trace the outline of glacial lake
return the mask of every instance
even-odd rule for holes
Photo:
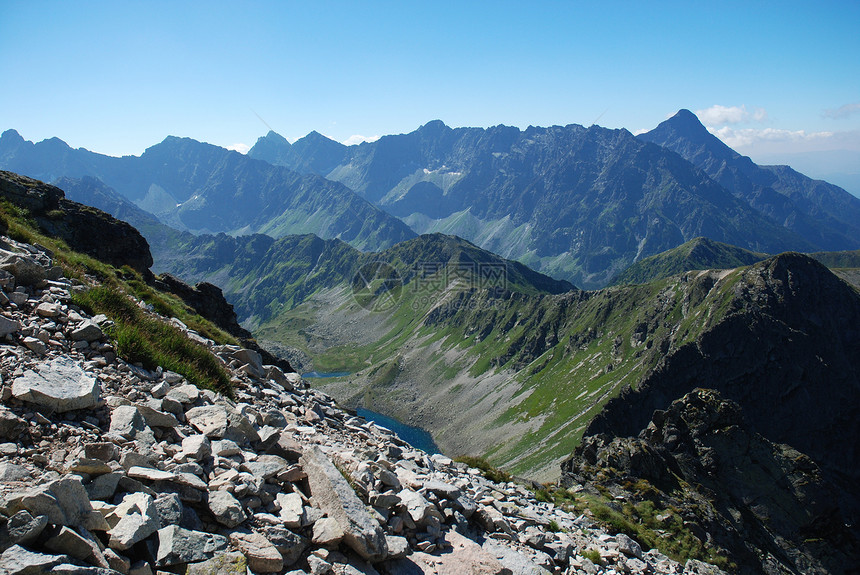
[[[362,417],[394,432],[402,439],[414,447],[422,450],[431,455],[441,453],[429,432],[421,428],[407,425],[387,416],[362,408],[357,408],[357,414]]]
[[[363,408],[357,408],[357,415],[388,429],[394,432],[402,439],[414,447],[422,450],[431,455],[441,453],[430,433],[419,427],[410,426],[382,414]],[[350,372],[320,372],[312,371],[302,374],[302,378],[323,378],[344,377],[350,375]]]

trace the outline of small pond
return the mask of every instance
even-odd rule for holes
[[[407,425],[387,416],[363,408],[359,408],[356,413],[362,417],[394,432],[402,439],[414,447],[422,450],[429,454],[434,454],[441,453],[429,432],[421,428]]]

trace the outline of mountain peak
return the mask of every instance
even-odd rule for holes
[[[707,129],[695,114],[689,110],[685,109],[681,109],[674,115],[657,126],[653,132],[657,132],[662,129],[671,129],[683,136],[692,137],[696,136],[700,137],[703,135],[711,136]]]
[[[0,136],[0,140],[7,140],[15,142],[25,142],[24,138],[14,129],[9,129],[5,131]]]
[[[440,132],[449,129],[445,123],[440,120],[436,119],[429,122],[420,127],[419,127],[418,131],[423,132]]]

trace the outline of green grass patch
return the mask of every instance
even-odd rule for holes
[[[217,358],[201,345],[191,341],[179,329],[156,317],[148,314],[141,309],[126,295],[114,288],[106,286],[99,286],[73,295],[73,303],[92,314],[103,313],[116,323],[110,334],[116,341],[118,355],[132,363],[140,363],[146,368],[152,370],[159,366],[185,376],[190,382],[199,387],[213,390],[228,396],[233,396],[228,374]]]
[[[463,463],[480,470],[486,479],[499,483],[506,483],[512,481],[512,476],[504,471],[494,467],[486,460],[480,457],[470,456],[462,456],[455,458],[455,461]]]

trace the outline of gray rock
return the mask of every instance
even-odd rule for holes
[[[364,559],[375,562],[384,560],[388,555],[387,544],[384,533],[378,524],[368,512],[349,484],[328,458],[316,446],[305,451],[300,460],[301,464],[307,475],[312,494],[318,507],[339,523],[344,532],[344,541]]]
[[[51,569],[50,573],[56,575],[117,575],[117,572],[112,569],[92,566],[81,566],[68,563],[55,566]]]
[[[183,506],[178,494],[172,493],[160,494],[155,500],[155,505],[159,519],[159,528],[171,525],[180,525],[187,528],[187,525],[182,525],[183,511]]]
[[[25,467],[7,462],[0,462],[0,482],[7,483],[19,481],[25,481],[31,479],[31,472]]]
[[[28,256],[3,251],[0,255],[0,270],[4,270],[9,272],[15,276],[16,284],[26,286],[37,284],[43,281],[47,278],[47,270],[34,259]]]
[[[307,518],[305,514],[305,510],[301,496],[297,493],[279,493],[275,496],[280,507],[280,517],[287,528],[300,528],[308,524]]]
[[[336,548],[344,537],[344,533],[338,522],[332,518],[325,517],[314,523],[312,541],[315,544],[331,548]]]
[[[66,357],[58,357],[49,362],[40,364],[36,371],[28,370],[21,376],[15,379],[12,386],[12,393],[16,398],[50,408],[58,413],[72,410],[93,408],[97,405],[99,398],[99,384],[96,378],[86,375],[76,362]]]
[[[34,310],[36,314],[42,317],[49,318],[57,317],[60,313],[60,306],[55,303],[43,302],[38,305]]]
[[[33,488],[22,493],[13,494],[8,497],[9,509],[13,514],[25,508],[33,516],[43,515],[47,516],[49,522],[57,525],[90,527],[95,517],[89,498],[80,478],[76,476],[65,476],[51,482]]]
[[[80,560],[84,560],[93,555],[93,551],[90,541],[80,535],[73,530],[64,526],[60,530],[57,534],[45,541],[44,546],[48,550],[58,554],[70,556]]]
[[[27,336],[22,341],[23,345],[38,355],[42,356],[47,353],[47,347],[44,342],[37,338]]]
[[[178,426],[181,424],[174,415],[155,409],[153,407],[146,405],[136,405],[139,411],[143,417],[147,425],[151,427],[160,427],[173,428]]]
[[[111,414],[110,432],[118,434],[127,439],[132,440],[137,440],[150,445],[156,442],[154,436],[136,405],[132,405],[123,405],[114,409]]]
[[[96,324],[90,320],[86,320],[70,332],[69,336],[74,341],[85,341],[90,342],[102,339],[104,336],[102,329]]]
[[[172,524],[157,531],[157,538],[158,542],[156,556],[156,565],[162,567],[208,560],[216,554],[226,551],[228,546],[228,540],[224,536],[197,531],[191,531]]]
[[[48,523],[48,518],[43,515],[34,517],[26,510],[21,510],[10,517],[4,527],[0,529],[0,542],[4,548],[14,544],[28,545],[41,535]]]
[[[125,496],[115,510],[105,518],[112,527],[108,533],[110,539],[108,544],[110,548],[120,551],[125,550],[148,537],[158,530],[160,521],[157,509],[151,496],[145,493],[133,493]]]
[[[618,544],[620,552],[629,557],[635,557],[642,560],[643,554],[641,546],[631,538],[623,533],[619,533],[615,537]]]
[[[95,459],[99,459],[103,461],[118,461],[120,456],[120,450],[115,444],[108,442],[96,442],[92,443],[89,443],[84,446],[85,457]]]
[[[0,439],[9,440],[14,440],[18,438],[23,431],[27,427],[27,423],[21,418],[17,416],[10,410],[4,406],[0,406]]]
[[[212,455],[212,447],[209,439],[206,435],[200,434],[198,435],[192,435],[187,437],[182,440],[182,453],[195,461],[199,461]]]
[[[171,389],[165,397],[182,404],[192,404],[200,397],[200,391],[196,386],[189,384],[184,384]]]
[[[219,523],[229,528],[235,527],[247,519],[242,504],[232,495],[226,491],[216,491],[209,493],[208,502],[209,509]]]
[[[0,554],[0,573],[11,575],[38,575],[46,573],[54,567],[61,564],[68,563],[70,559],[66,556],[42,554],[29,551],[18,545],[14,545]]]
[[[308,540],[280,525],[269,525],[263,529],[263,534],[269,542],[275,546],[281,554],[284,560],[284,564],[287,566],[294,564],[301,557],[308,545]]]
[[[85,486],[88,495],[91,501],[93,500],[108,501],[115,493],[120,481],[124,476],[120,473],[107,473],[91,479],[93,480]]]
[[[481,547],[497,560],[514,575],[551,575],[550,571],[532,561],[530,558],[511,547],[503,545],[492,539],[486,539]]]
[[[684,566],[683,575],[726,575],[724,571],[715,566],[693,559],[688,559]]]
[[[284,567],[284,560],[277,548],[263,536],[257,533],[245,533],[235,532],[230,534],[230,541],[245,555],[249,568],[256,573],[265,573],[280,572]]]
[[[230,553],[222,554],[202,562],[189,564],[186,569],[185,575],[231,575],[246,574],[249,564],[244,555],[240,552],[232,552]]]
[[[243,463],[239,468],[246,471],[257,477],[262,477],[266,479],[277,475],[289,467],[289,463],[282,458],[274,455],[261,455],[254,461]]]
[[[18,321],[9,319],[4,316],[0,315],[0,337],[4,337],[9,334],[17,332],[21,329],[21,325]]]
[[[185,413],[186,421],[201,433],[211,438],[219,439],[224,437],[228,427],[227,408],[221,405],[206,405],[190,409]]]

